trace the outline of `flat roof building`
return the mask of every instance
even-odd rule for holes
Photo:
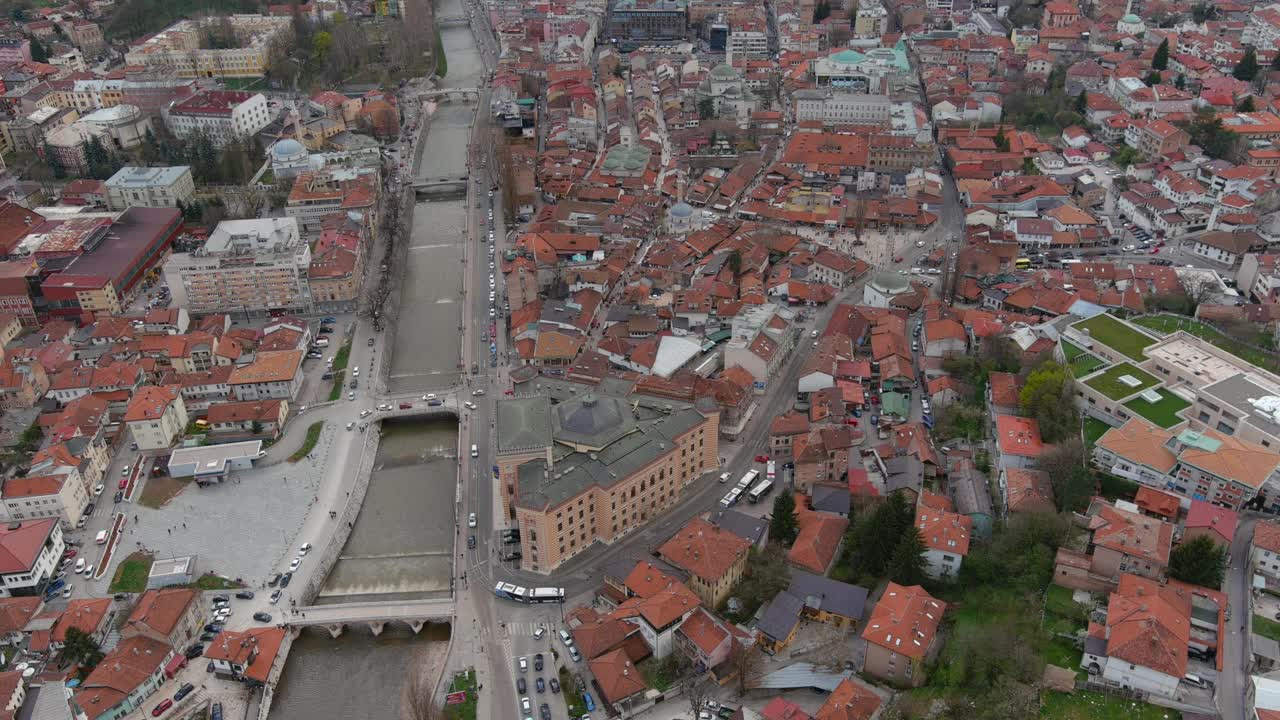
[[[169,474],[174,477],[194,477],[198,483],[204,484],[220,482],[226,479],[232,470],[250,468],[261,451],[261,441],[246,441],[244,442],[186,448],[180,448],[172,453],[167,466]]]
[[[182,203],[189,203],[194,195],[194,180],[189,166],[159,167],[146,167],[128,166],[121,169],[105,182],[109,208],[121,210],[132,206],[173,208]]]
[[[310,246],[300,240],[297,221],[293,218],[263,218],[220,222],[203,247],[191,253],[174,253],[166,263],[164,272],[175,303],[195,315],[238,312],[264,314],[269,311],[308,311],[311,304],[308,270],[311,259]]]

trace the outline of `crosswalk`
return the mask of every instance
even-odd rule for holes
[[[507,623],[507,628],[508,634],[515,636],[533,636],[538,627],[544,624],[536,622],[519,622],[517,623]]]

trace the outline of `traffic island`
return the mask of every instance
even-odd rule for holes
[[[477,720],[478,691],[475,668],[471,668],[455,675],[446,696],[446,701],[444,717],[448,720]]]

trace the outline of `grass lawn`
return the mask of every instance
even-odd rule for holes
[[[1084,419],[1084,439],[1086,448],[1091,450],[1099,438],[1108,430],[1112,427],[1105,422],[1092,417]]]
[[[340,371],[344,371],[348,365],[350,352],[352,348],[352,341],[348,340],[337,352],[334,357],[333,370],[336,373]]]
[[[1054,720],[1180,720],[1181,714],[1176,711],[1136,701],[1093,692],[1078,691],[1071,694],[1055,692],[1046,692],[1042,694],[1041,718]]]
[[[1135,482],[1104,472],[1097,472],[1101,495],[1108,500],[1122,499],[1131,500],[1136,496],[1139,485]]]
[[[1254,614],[1252,620],[1252,632],[1262,636],[1273,640],[1280,641],[1280,622],[1276,622],[1258,614]]]
[[[476,687],[475,670],[471,669],[465,673],[456,675],[451,683],[450,692],[457,692],[466,691],[468,697],[464,703],[453,705],[446,705],[444,715],[447,720],[475,720],[477,716],[478,693]]]
[[[289,461],[293,463],[299,462],[306,457],[313,450],[319,439],[325,421],[319,421],[311,424],[308,428],[305,441],[299,449],[289,457]]]
[[[1117,400],[1134,395],[1158,384],[1158,380],[1153,376],[1129,363],[1123,363],[1112,366],[1084,383],[1112,400]],[[1119,381],[1121,376],[1132,376],[1139,384],[1131,386]]]
[[[1156,391],[1161,395],[1162,400],[1156,403],[1150,403],[1140,397],[1132,399],[1124,404],[1127,408],[1160,427],[1169,428],[1183,421],[1176,413],[1190,406],[1186,401],[1162,388]]]
[[[1104,360],[1088,353],[1081,348],[1063,339],[1062,344],[1068,365],[1073,369],[1074,377],[1078,379],[1096,371],[1107,364]]]
[[[1145,316],[1134,320],[1135,324],[1165,333],[1170,333],[1181,330],[1205,340],[1216,346],[1253,364],[1275,371],[1280,371],[1280,362],[1273,354],[1254,348],[1224,334],[1214,327],[1190,318],[1168,315]]]
[[[205,574],[196,580],[193,585],[196,589],[204,591],[211,590],[226,590],[242,588],[243,584],[234,581],[214,574]]]
[[[1155,339],[1143,333],[1136,331],[1110,315],[1101,314],[1075,324],[1073,327],[1078,330],[1088,330],[1091,338],[1135,360],[1144,360],[1143,349],[1155,343]]]
[[[154,557],[145,553],[136,552],[131,554],[119,565],[109,588],[110,593],[124,592],[133,593],[143,593],[146,589],[147,581]]]
[[[566,666],[559,669],[559,679],[562,690],[562,694],[566,703],[569,717],[580,717],[587,712],[582,701],[582,690],[578,687],[573,675]]]
[[[345,371],[335,371],[332,382],[333,384],[328,399],[332,402],[340,399],[342,394],[345,377]]]
[[[227,90],[247,90],[262,84],[263,79],[259,77],[255,78],[240,78],[229,77],[220,79]]]
[[[1062,586],[1050,585],[1046,593],[1045,602],[1045,609],[1050,612],[1064,617],[1083,620],[1087,611],[1085,606],[1074,601],[1071,590]]]
[[[145,485],[137,501],[140,505],[153,509],[162,507],[179,494],[191,481],[186,478],[175,478],[167,476],[154,476],[145,480]]]

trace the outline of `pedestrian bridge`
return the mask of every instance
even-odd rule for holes
[[[339,637],[347,625],[355,623],[366,623],[375,635],[379,635],[388,622],[404,622],[417,634],[427,622],[447,622],[453,619],[455,607],[452,597],[436,599],[369,602],[308,606],[296,608],[286,617],[285,625],[294,630],[312,626],[321,626],[326,628],[334,639]]]
[[[471,98],[479,99],[479,88],[471,87],[465,87],[461,88],[445,88],[418,93],[418,100],[441,98],[447,101],[457,96],[464,100]]]
[[[443,176],[441,177],[420,177],[411,179],[407,185],[416,193],[435,195],[466,195],[468,184],[468,176]]]
[[[469,25],[471,19],[463,15],[453,15],[449,16],[437,16],[434,23],[441,28],[445,27]]]

